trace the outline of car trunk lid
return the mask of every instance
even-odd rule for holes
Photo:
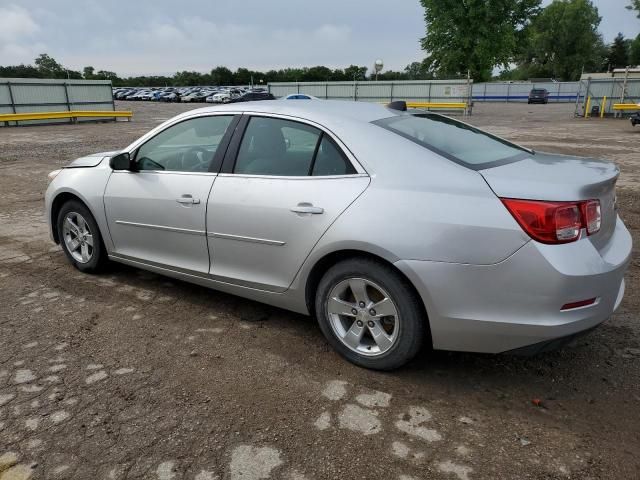
[[[601,205],[602,221],[600,231],[589,237],[598,250],[604,247],[614,231],[616,222],[615,185],[620,171],[614,164],[593,159],[535,152],[523,160],[478,171],[498,197],[531,200],[554,201],[577,201],[593,199],[599,200]]]

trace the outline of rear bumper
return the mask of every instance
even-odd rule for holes
[[[521,356],[531,356],[559,349],[563,347],[575,339],[579,337],[587,334],[596,328],[597,326],[570,335],[541,342],[505,352],[504,353]]]
[[[624,293],[624,275],[631,256],[631,236],[621,220],[617,219],[615,231],[604,248],[596,249],[588,237],[566,245],[545,245],[530,241],[510,257],[495,265],[473,265],[409,260],[396,262],[396,266],[405,273],[417,288],[427,308],[434,349],[497,353],[505,352],[574,335],[597,326],[609,317],[621,303]],[[565,311],[560,310],[566,303],[597,297],[596,304]]]

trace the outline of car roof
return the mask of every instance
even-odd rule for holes
[[[369,123],[376,120],[402,114],[403,112],[392,110],[381,104],[368,102],[328,100],[320,102],[284,102],[277,100],[268,100],[264,101],[239,103],[207,107],[187,112],[183,115],[188,116],[195,114],[224,112],[263,113],[280,114],[315,121],[328,127],[345,119]]]

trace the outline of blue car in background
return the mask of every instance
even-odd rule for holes
[[[292,94],[288,95],[282,98],[285,100],[320,100],[319,98],[307,94],[303,94],[297,93],[299,94]]]

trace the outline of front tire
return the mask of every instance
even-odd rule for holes
[[[316,294],[315,309],[320,328],[332,347],[350,362],[363,367],[378,370],[393,370],[405,364],[415,356],[423,345],[427,330],[427,322],[421,302],[410,284],[391,266],[366,258],[355,258],[340,262],[329,269],[321,279]]]
[[[72,265],[79,270],[85,273],[96,273],[102,270],[108,262],[108,256],[96,221],[91,213],[85,205],[78,201],[70,200],[63,205],[58,214],[57,223],[57,229],[61,245],[65,254]]]

